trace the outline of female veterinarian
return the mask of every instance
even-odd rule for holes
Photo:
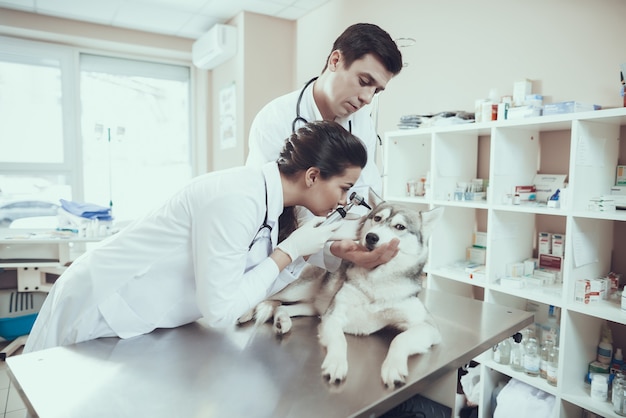
[[[302,127],[288,138],[278,160],[259,167],[241,167],[205,174],[197,178],[167,201],[163,206],[110,238],[99,247],[80,256],[55,283],[36,320],[24,350],[28,352],[109,336],[127,338],[150,332],[157,328],[176,327],[203,318],[213,327],[234,324],[237,318],[270,294],[289,284],[281,280],[280,272],[295,259],[320,251],[339,224],[317,226],[328,212],[345,203],[347,192],[356,182],[367,159],[366,150],[361,141],[335,122],[313,122]],[[296,229],[294,205],[304,206],[317,216],[313,220]]]

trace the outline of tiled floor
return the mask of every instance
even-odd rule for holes
[[[27,411],[19,395],[11,383],[7,371],[7,365],[5,361],[0,361],[0,418],[27,418]],[[0,349],[4,348],[8,343],[0,338]]]

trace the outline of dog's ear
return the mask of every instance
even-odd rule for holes
[[[421,212],[420,213],[422,221],[422,236],[425,242],[429,239],[437,223],[441,218],[444,211],[444,207],[437,207],[429,211]]]

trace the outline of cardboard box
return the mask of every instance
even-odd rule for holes
[[[536,199],[536,187],[533,185],[528,185],[526,186],[515,186],[515,193],[519,195],[521,201],[535,201]]]
[[[534,178],[533,184],[535,185],[536,189],[536,198],[538,202],[547,202],[551,196],[555,193],[557,189],[563,189],[567,175],[559,174],[537,174]]]
[[[474,247],[481,248],[486,248],[487,246],[487,233],[485,232],[481,232],[477,231],[473,233],[473,239],[472,244]]]
[[[538,253],[541,254],[551,254],[551,248],[552,242],[551,233],[545,232],[539,232],[538,235]]]
[[[563,257],[564,255],[565,235],[563,234],[558,234],[554,233],[553,235],[552,233],[552,249],[551,254],[555,256],[558,256]]]
[[[550,254],[539,254],[539,268],[558,270],[561,271],[563,263],[563,258],[564,257]]]
[[[486,261],[486,249],[482,248],[472,247],[468,247],[466,253],[466,258],[470,263],[481,264],[485,265]]]
[[[580,112],[592,111],[601,109],[601,106],[593,104],[586,104],[574,101],[563,101],[565,102],[560,102],[548,104],[544,104],[543,115],[545,116],[558,114],[562,114]]]
[[[615,185],[618,186],[626,185],[626,166],[622,165],[618,165],[616,171],[616,178]]]

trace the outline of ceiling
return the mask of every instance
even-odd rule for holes
[[[0,8],[5,8],[117,27],[195,39],[207,32],[215,23],[225,23],[242,11],[247,11],[292,20],[298,19],[330,0],[0,0]]]

